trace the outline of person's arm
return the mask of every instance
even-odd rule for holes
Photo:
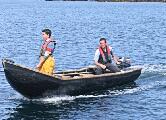
[[[44,62],[48,57],[51,53],[52,52],[46,51],[45,52],[44,56],[41,56],[40,59],[39,64],[35,67],[38,69],[42,67],[40,66],[42,66]]]
[[[118,62],[118,57],[117,56],[113,54],[112,49],[111,52],[112,57],[116,64],[120,64],[119,60]]]
[[[113,58],[116,64],[120,64],[119,60],[118,62],[118,58],[115,54]]]
[[[96,61],[95,62],[96,65],[102,67],[100,68],[105,69],[107,67],[105,65],[101,64]]]
[[[106,66],[98,62],[99,57],[100,53],[98,49],[97,49],[95,53],[94,59],[95,65],[99,66],[104,69],[106,68]]]
[[[37,66],[35,67],[38,69],[41,67],[45,60],[44,56],[42,56],[41,55],[40,60]]]

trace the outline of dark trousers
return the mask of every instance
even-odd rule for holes
[[[106,66],[106,69],[102,69],[100,66],[96,66],[98,67],[96,68],[95,73],[96,75],[103,74],[106,70],[107,69],[111,71],[109,72],[115,73],[116,72],[120,72],[120,69],[115,65],[111,63],[108,63],[104,66]]]

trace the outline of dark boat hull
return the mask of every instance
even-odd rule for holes
[[[31,98],[36,98],[49,96],[54,95],[72,95],[72,96],[84,94],[93,91],[109,88],[113,87],[118,86],[132,82],[133,82],[140,76],[141,72],[141,68],[127,71],[128,72],[114,74],[110,73],[101,75],[95,75],[92,77],[88,77],[78,78],[67,80],[62,80],[61,78],[40,73],[35,71],[15,64],[7,61],[3,61],[4,71],[7,79],[9,83],[13,88],[24,96],[33,99]]]

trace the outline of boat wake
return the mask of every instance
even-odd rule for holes
[[[142,69],[141,73],[142,73],[140,77],[138,78],[141,79],[149,78],[160,75],[161,76],[166,76],[166,64],[160,64],[156,65],[152,64],[146,64],[144,65],[131,66],[134,67],[141,67]]]
[[[121,89],[115,90],[117,89],[113,90],[108,90],[102,91],[102,94],[95,95],[91,94],[87,95],[71,96],[54,96],[47,98],[36,99],[32,100],[33,102],[38,101],[39,103],[39,101],[45,104],[59,104],[66,101],[73,101],[77,99],[85,99],[90,98],[94,98],[98,99],[96,98],[111,97],[115,97],[121,95],[133,94],[135,93],[149,90],[161,85],[166,85],[166,81],[156,81],[154,82],[153,82],[149,84],[137,86],[133,88],[134,87],[130,88],[129,87],[127,88]]]
[[[164,64],[152,65],[146,64],[142,66],[143,68],[142,73],[148,73],[146,72],[152,73],[156,73],[164,75],[166,75],[166,65]]]
[[[152,82],[148,84],[142,85],[139,86],[131,89],[130,88],[128,89],[118,90],[110,91],[109,89],[109,94],[115,96],[119,95],[132,94],[137,92],[146,91],[154,88],[160,86],[165,86],[166,85],[166,81],[154,81],[156,82]]]
[[[143,91],[152,89],[161,85],[166,86],[166,82],[165,80],[161,80],[163,79],[163,74],[165,77],[166,73],[166,65],[145,65],[141,66],[132,66],[135,67],[143,67],[142,74],[139,78],[138,77],[139,81],[136,85],[130,85],[122,87],[116,89],[107,90],[100,92],[100,91],[94,94],[83,95],[75,96],[55,96],[38,99],[28,100],[30,99],[25,98],[20,95],[17,95],[13,97],[8,98],[11,99],[16,99],[35,102],[35,103],[38,102],[46,104],[59,104],[65,101],[73,101],[77,99],[95,98],[108,97],[113,97],[121,95],[132,94]],[[16,97],[17,96],[19,97]]]
[[[12,100],[11,99],[17,100],[30,101],[34,103],[38,103],[51,104],[60,104],[67,101],[68,102],[75,101],[73,100],[79,99],[96,98],[96,99],[100,98],[109,97],[114,97],[122,95],[134,94],[135,93],[149,90],[159,86],[166,86],[166,81],[155,81],[144,85],[141,85],[129,88],[131,87],[128,86],[123,88],[123,86],[121,89],[107,90],[101,92],[103,93],[93,94],[86,95],[72,96],[55,96],[43,98],[30,100],[30,99],[23,97],[20,95],[18,95],[18,94],[8,98],[8,99]]]
[[[142,82],[139,82],[135,85],[131,85],[123,86],[119,88],[115,88],[114,90],[107,90],[100,92],[96,94],[83,95],[75,96],[59,96],[61,97],[54,96],[50,98],[49,98],[37,99],[45,103],[51,103],[55,104],[60,103],[64,101],[72,101],[76,99],[96,98],[107,97],[113,97],[121,95],[132,94],[139,92],[146,91],[156,88],[160,86],[166,86],[166,81],[164,80],[163,79],[163,74],[165,77],[166,73],[166,66],[160,65],[145,65],[141,67],[143,68],[143,70],[142,75],[143,73],[142,77],[138,78],[140,79],[138,80]]]
[[[65,101],[73,101],[77,99],[93,98],[105,97],[109,95],[85,95],[73,96],[69,96],[65,95],[67,96],[54,96],[46,98],[36,99],[32,100],[33,102],[38,101],[43,102],[41,103],[45,103],[48,104],[46,103],[50,104],[48,103],[55,104],[59,104]]]

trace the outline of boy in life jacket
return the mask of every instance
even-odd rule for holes
[[[121,64],[117,61],[119,60],[113,55],[112,49],[111,47],[107,45],[107,42],[105,38],[101,38],[99,42],[100,42],[99,48],[96,50],[94,58],[95,64],[97,65],[97,69],[95,70],[95,74],[98,75],[104,73],[106,69],[111,70],[109,71],[114,73],[116,72],[120,72],[120,70],[117,66],[112,63],[112,57],[113,59],[114,60],[116,64]]]
[[[40,59],[39,63],[36,67],[36,69],[43,73],[47,74],[52,75],[54,70],[55,65],[55,61],[53,57],[53,53],[55,48],[56,43],[51,38],[51,30],[47,29],[43,29],[45,30],[42,30],[42,36],[43,40],[44,40],[42,45],[41,48],[40,55]]]

